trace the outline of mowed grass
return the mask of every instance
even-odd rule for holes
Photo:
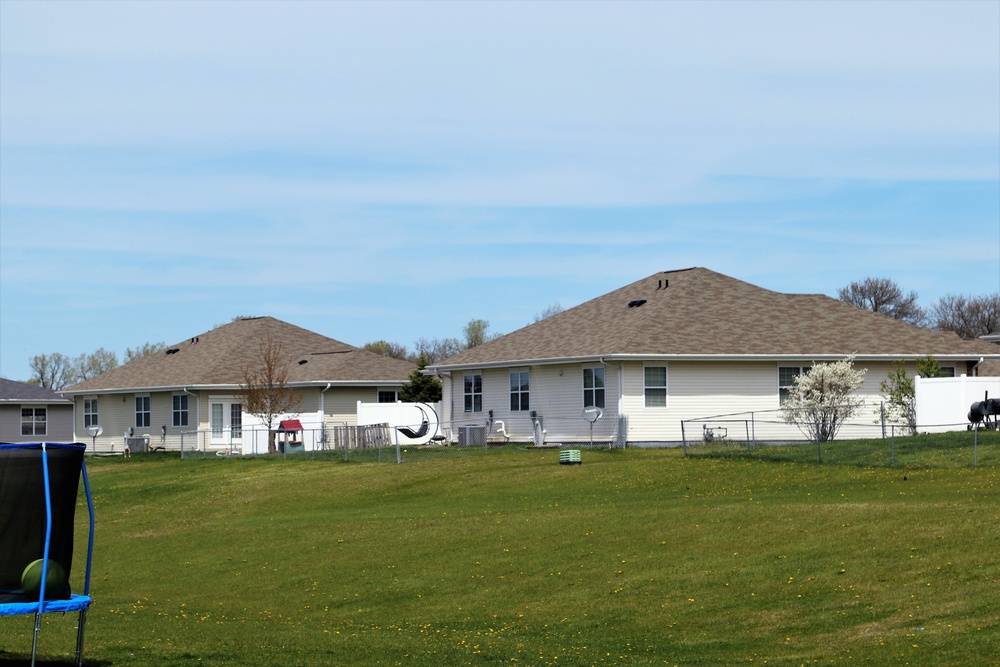
[[[96,601],[87,620],[86,665],[338,666],[342,665],[996,665],[1000,646],[1000,467],[890,470],[789,462],[682,457],[680,450],[583,451],[581,466],[559,466],[557,451],[519,452],[401,465],[269,460],[180,460],[159,455],[89,462],[98,520],[92,593]],[[47,615],[39,647],[48,665],[71,661],[76,616]],[[0,617],[0,664],[21,664],[31,647],[31,617]],[[74,580],[83,576],[82,560],[74,566]]]

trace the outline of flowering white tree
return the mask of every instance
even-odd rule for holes
[[[811,441],[820,443],[833,440],[844,422],[854,415],[861,407],[861,403],[851,403],[851,395],[862,385],[867,369],[855,369],[853,354],[840,361],[816,364],[807,372],[796,377],[794,386],[790,388],[788,398],[782,407],[785,422],[795,424]]]

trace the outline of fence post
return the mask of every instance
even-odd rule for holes
[[[977,461],[978,457],[977,455],[978,443],[978,439],[979,423],[976,423],[974,430],[974,452],[973,463],[974,467],[977,467]]]
[[[682,447],[683,453],[686,458],[687,455],[687,446],[685,428],[685,420],[681,420],[682,438]]]
[[[820,426],[820,422],[818,420],[815,422],[816,428],[816,437],[818,452],[818,461],[821,465],[823,461],[822,454],[822,447]]]
[[[892,440],[891,441],[891,467],[895,467],[895,425],[893,425],[891,429]],[[884,423],[883,425],[883,438],[884,436]]]

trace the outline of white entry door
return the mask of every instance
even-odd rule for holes
[[[242,440],[242,405],[235,398],[224,398],[220,399],[212,398],[210,402],[210,414],[211,444],[218,445],[240,444]]]

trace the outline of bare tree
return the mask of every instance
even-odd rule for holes
[[[36,355],[30,360],[29,365],[32,371],[32,376],[28,383],[58,391],[73,383],[75,375],[73,369],[73,362],[67,357],[60,353],[54,353],[50,355]]]
[[[259,356],[255,367],[246,367],[242,368],[243,380],[238,394],[247,413],[257,416],[266,424],[269,433],[268,446],[270,454],[276,452],[273,429],[275,421],[282,415],[296,411],[301,402],[302,394],[288,386],[288,374],[291,360],[283,354],[281,343],[268,336],[259,340]]]
[[[963,338],[973,339],[983,335],[1000,332],[1000,292],[977,297],[961,295],[946,295],[939,300],[932,310],[934,328],[943,331],[953,331]]]
[[[904,294],[901,288],[892,280],[885,278],[866,277],[863,281],[855,282],[838,290],[838,298],[859,307],[899,320],[920,326],[925,326],[927,319],[925,311],[917,303],[917,293],[911,290],[908,294]]]

